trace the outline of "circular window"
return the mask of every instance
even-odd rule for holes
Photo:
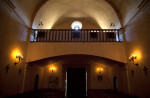
[[[78,21],[74,21],[71,26],[73,30],[74,29],[77,30],[82,29],[82,23]]]

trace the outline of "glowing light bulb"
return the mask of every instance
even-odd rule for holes
[[[82,23],[78,21],[74,21],[71,26],[73,30],[74,29],[77,30],[82,29]]]
[[[79,27],[76,26],[74,29],[77,30],[79,30]]]

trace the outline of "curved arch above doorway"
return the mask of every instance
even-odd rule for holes
[[[94,55],[96,56],[108,58],[114,60],[121,62],[127,63],[126,58],[124,44],[125,43],[112,43],[114,42],[106,43],[74,43],[73,42],[71,43],[39,43],[29,43],[28,46],[28,50],[26,62],[30,62],[45,58],[49,57],[53,57],[62,55],[77,54],[90,55]],[[110,49],[112,50],[114,51],[110,51]]]

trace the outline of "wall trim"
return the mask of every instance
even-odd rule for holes
[[[14,14],[14,15],[21,23],[22,24],[28,29],[30,28],[19,15],[15,10],[15,8],[16,8],[10,0],[0,0],[9,11],[13,14]]]
[[[124,30],[127,26],[128,28],[128,25],[134,21],[134,19],[138,17],[141,13],[143,11],[148,7],[148,5],[150,2],[149,3],[150,0],[143,0],[138,6],[139,9],[132,18],[128,21],[126,25],[123,26],[123,28]]]

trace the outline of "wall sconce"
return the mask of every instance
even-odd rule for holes
[[[131,54],[130,58],[129,56],[129,61],[133,62],[134,65],[138,66],[138,63],[135,63],[135,61],[137,58],[137,56],[133,54]]]
[[[53,73],[56,69],[55,67],[50,67],[51,72]]]
[[[17,64],[22,60],[23,60],[23,58],[22,54],[18,53],[17,55],[16,53],[16,57],[18,60],[18,62],[15,62],[15,66]]]
[[[103,68],[97,68],[98,74],[98,78],[97,76],[98,80],[102,80],[102,76]]]

